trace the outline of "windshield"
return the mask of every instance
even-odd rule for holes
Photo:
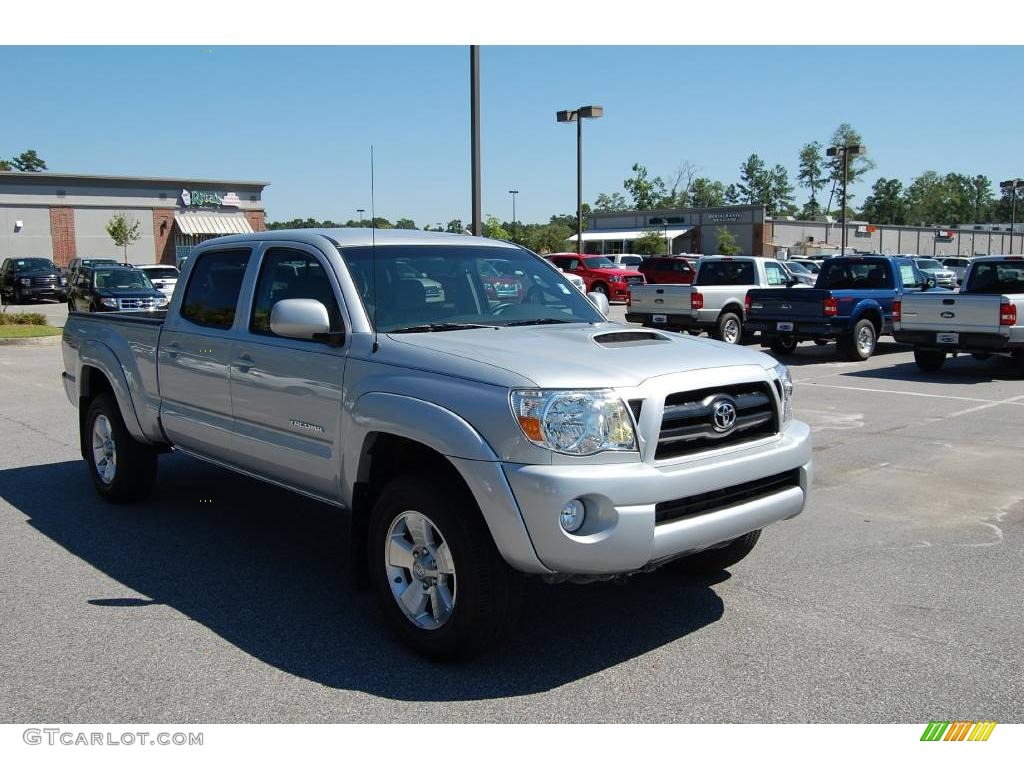
[[[15,265],[18,270],[28,269],[32,270],[39,269],[49,269],[54,270],[56,268],[53,262],[44,258],[26,258],[16,260]]]
[[[539,257],[525,250],[482,246],[407,246],[341,248],[341,255],[359,292],[371,322],[381,332],[454,330],[466,327],[566,323],[596,323],[604,320],[591,303],[567,282],[561,273]]]
[[[748,260],[742,261],[705,261],[700,266],[700,270],[694,283],[701,285],[755,285],[755,279],[754,263]]]
[[[838,259],[829,259],[822,267],[816,285],[819,288],[837,290],[879,289],[891,287],[892,283],[887,262],[877,260],[864,260],[850,261]]]
[[[641,265],[643,260],[640,256],[622,256],[619,260],[620,267],[635,267]]]
[[[160,268],[151,268],[145,270],[145,274],[151,279],[178,279],[179,271],[172,267],[164,267]]]
[[[119,290],[152,290],[153,286],[143,272],[129,269],[119,269],[117,270],[97,270],[95,274],[95,285],[96,289]]]
[[[588,257],[583,259],[586,266],[591,269],[608,268],[616,268],[615,263],[606,257]]]
[[[941,269],[942,265],[937,260],[931,259],[920,259],[915,261],[919,269],[932,270]]]
[[[797,262],[786,262],[786,266],[794,273],[806,276],[810,276],[811,272],[803,265]]]
[[[966,292],[991,294],[1018,293],[1024,292],[1024,260],[1012,262],[980,262],[975,264],[971,273]]]

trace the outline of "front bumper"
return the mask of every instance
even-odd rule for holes
[[[538,558],[548,570],[561,574],[614,575],[642,570],[674,557],[710,548],[777,521],[793,517],[802,511],[812,479],[810,428],[800,421],[790,421],[778,436],[710,456],[650,463],[578,465],[502,465]],[[796,484],[737,504],[656,524],[657,503],[689,498],[792,471],[797,470]],[[575,535],[564,532],[559,523],[559,512],[566,501],[581,499],[586,507],[586,523]]]
[[[622,301],[627,301],[630,295],[630,288],[628,284],[611,282],[607,282],[609,294],[608,293],[609,300]]]
[[[67,287],[57,286],[52,287],[48,286],[16,286],[17,290],[20,290],[21,295],[26,298],[56,298],[63,301],[67,295]]]

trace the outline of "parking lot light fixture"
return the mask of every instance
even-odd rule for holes
[[[362,226],[364,219],[364,217],[365,209],[356,209],[359,218],[358,222],[360,226]]]
[[[826,155],[832,157],[841,156],[843,169],[842,184],[841,233],[841,255],[845,256],[847,240],[847,193],[849,162],[849,155],[866,155],[866,147],[862,145],[830,146],[826,151]]]
[[[513,242],[518,242],[517,237],[516,203],[516,197],[520,191],[517,190],[509,190],[509,193],[512,197],[512,238]]]
[[[575,122],[577,126],[577,239],[576,248],[578,253],[583,253],[582,238],[582,202],[583,198],[582,185],[582,125],[583,119],[603,117],[603,106],[589,105],[573,110],[561,110],[556,113],[556,121],[562,123],[570,123]]]
[[[1010,231],[1010,254],[1013,254],[1013,246],[1015,218],[1016,189],[1024,185],[1024,180],[1015,177],[1015,179],[1004,181],[1000,183],[999,188],[1010,191],[1011,201]],[[1024,244],[1021,249],[1024,250]],[[1024,243],[1024,238],[1021,242]]]

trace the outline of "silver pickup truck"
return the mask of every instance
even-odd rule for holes
[[[961,290],[956,293],[907,293],[893,308],[894,337],[896,341],[913,345],[916,364],[924,371],[933,372],[941,369],[948,354],[969,353],[981,359],[995,354],[1012,356],[1024,366],[1024,320],[1018,312],[1024,310],[1024,256],[991,256],[975,258],[968,267]]]
[[[339,229],[266,232],[213,239],[193,249],[165,316],[70,314],[63,336],[64,387],[79,416],[81,450],[98,493],[113,502],[138,501],[152,491],[159,453],[175,450],[321,500],[351,513],[353,540],[389,624],[412,648],[432,657],[466,656],[492,645],[516,614],[525,573],[553,582],[616,578],[665,565],[691,571],[718,571],[748,554],[765,525],[800,514],[812,480],[809,427],[792,418],[792,382],[785,367],[760,352],[606,322],[606,298],[582,295],[545,261],[516,245],[467,236],[404,231]],[[505,261],[505,281],[520,284],[504,301],[486,288],[486,264]]]
[[[739,344],[743,336],[745,298],[747,291],[753,288],[782,287],[802,285],[799,280],[790,276],[778,261],[750,256],[709,256],[701,259],[697,274],[692,285],[653,284],[633,286],[626,315],[626,321],[640,323],[646,327],[661,328],[679,331],[707,331],[716,339],[731,344]]]

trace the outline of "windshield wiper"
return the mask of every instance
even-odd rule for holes
[[[388,331],[386,333],[407,333],[436,332],[483,328],[488,328],[495,329],[500,326],[466,323],[431,323],[404,327]]]
[[[580,322],[582,321],[573,320],[550,318],[543,319],[534,319],[510,322],[506,324],[506,327],[550,324],[560,324]]]

